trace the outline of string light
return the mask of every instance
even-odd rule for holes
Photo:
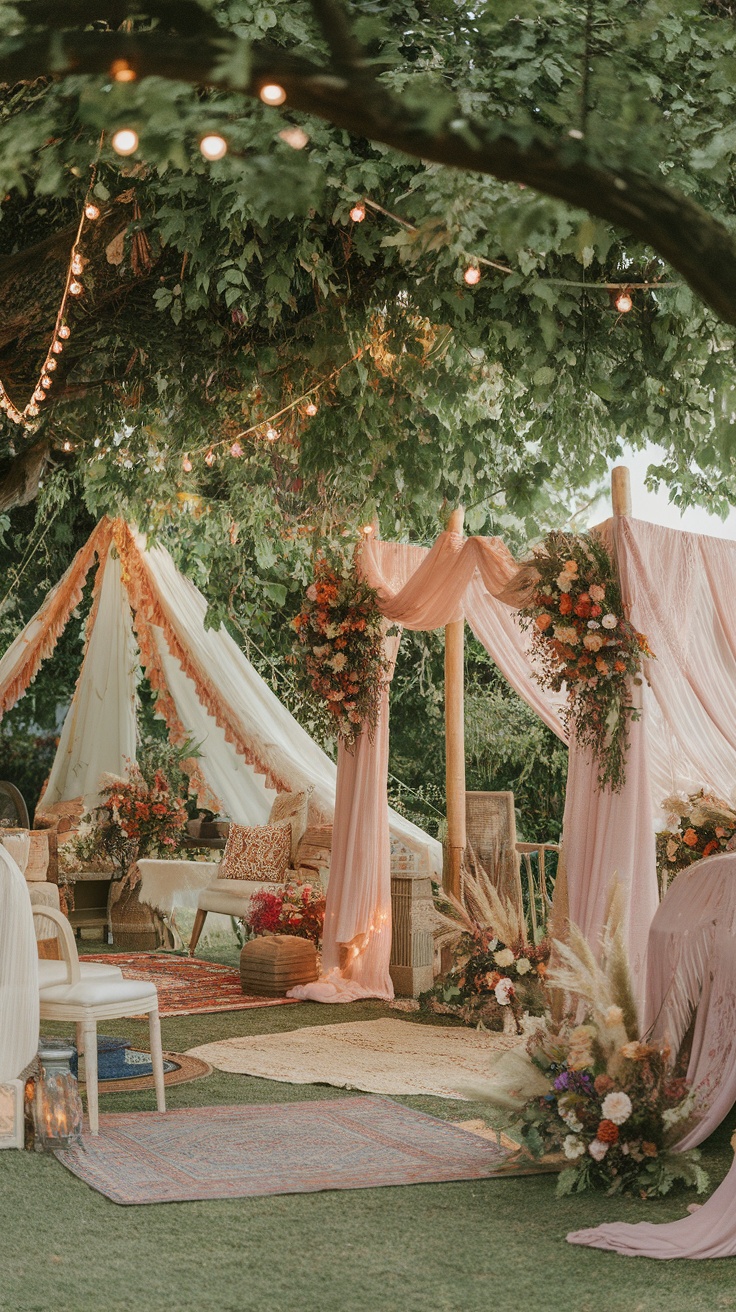
[[[69,293],[72,295],[77,296],[81,295],[83,291],[83,287],[81,283],[75,280],[69,284]]]
[[[85,217],[90,221],[96,220],[100,215],[100,211],[97,205],[91,202],[85,206]]]
[[[52,344],[52,350],[56,355],[61,354],[63,350],[63,346],[62,342],[58,340],[54,340]]]
[[[273,442],[278,440],[279,435],[278,430],[269,424],[266,430],[265,435],[267,441]]]
[[[235,458],[242,457],[244,453],[242,448],[239,442],[234,442],[230,448],[230,455]]]
[[[299,150],[303,149],[309,143],[309,136],[300,126],[292,126],[281,130],[278,134],[279,138],[289,145],[292,149]]]
[[[73,444],[68,439],[63,442],[62,446],[62,450],[67,453],[73,451]]]
[[[305,412],[308,416],[312,417],[317,414],[318,410],[318,406],[314,401],[310,401],[305,408]]]
[[[368,536],[372,534],[374,530],[373,524],[365,524],[361,526],[361,531],[363,535]]]
[[[71,336],[71,331],[68,325],[64,324],[59,327],[58,332],[58,337],[62,339],[67,340]]]
[[[208,467],[212,467],[216,461],[216,457],[215,453],[212,448],[210,448],[204,458],[205,459],[205,463]]]
[[[283,104],[286,99],[286,92],[280,84],[270,83],[262,86],[259,93],[260,98],[263,103],[272,106],[277,106]]]
[[[470,264],[465,270],[463,274],[463,279],[468,286],[474,286],[478,284],[481,277],[481,271],[477,264]]]
[[[224,157],[228,150],[228,144],[224,137],[219,134],[213,133],[203,135],[199,142],[199,147],[204,158],[210,161],[216,161]]]
[[[358,223],[362,222],[366,216],[366,210],[365,206],[362,202],[358,202],[350,209],[350,217],[353,222]]]
[[[185,455],[182,461],[182,469],[187,473],[191,472],[193,467],[192,462],[188,455]]]
[[[617,311],[621,314],[629,313],[633,308],[633,298],[629,290],[623,289],[614,297],[614,305]]]
[[[81,255],[75,253],[72,258],[71,264],[72,272],[77,275],[81,274],[83,270],[83,261]]]
[[[128,83],[136,80],[137,74],[124,59],[117,59],[111,64],[110,72],[114,80],[120,83]]]
[[[111,143],[114,151],[121,156],[130,156],[137,150],[139,142],[138,134],[132,129],[124,128],[119,130],[112,136]]]

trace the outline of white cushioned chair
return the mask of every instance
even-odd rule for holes
[[[101,967],[107,973],[82,973],[73,932],[66,918],[54,908],[46,907],[42,911],[34,910],[34,917],[42,915],[55,922],[63,957],[61,962],[39,963],[48,966],[63,966],[65,973],[64,982],[42,985],[39,992],[41,1019],[73,1021],[77,1028],[77,1045],[80,1056],[84,1051],[86,1060],[86,1085],[88,1116],[91,1134],[96,1137],[99,1132],[97,1059],[97,1021],[148,1014],[151,1054],[158,1112],[165,1112],[164,1077],[157,990],[153,984],[114,976],[111,968]]]

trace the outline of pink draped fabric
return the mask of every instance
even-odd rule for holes
[[[316,983],[292,989],[290,996],[324,1002],[346,1002],[361,997],[393,998],[389,969],[391,943],[390,860],[387,800],[388,741],[388,692],[386,688],[374,743],[363,731],[352,754],[340,746],[330,882],[328,888],[323,945],[323,975]],[[534,706],[560,737],[564,736],[553,705],[534,681],[526,659],[526,640],[511,612],[491,595],[506,589],[518,566],[499,539],[464,539],[458,534],[444,533],[430,550],[403,544],[366,540],[361,557],[361,571],[378,593],[380,607],[387,621],[415,630],[434,629],[464,616],[464,599],[481,640],[514,687]],[[385,640],[393,673],[399,638]]]
[[[736,1256],[736,1163],[734,1163],[724,1181],[705,1204],[694,1213],[674,1222],[662,1224],[643,1222],[636,1224],[617,1222],[569,1233],[567,1237],[569,1243],[609,1250],[624,1255],[645,1257],[662,1260],[722,1258]]]
[[[684,1150],[702,1143],[720,1124],[736,1100],[736,853],[722,853],[698,862],[676,876],[651,925],[648,954],[645,1026],[657,1038],[665,1039],[677,1051],[695,1014],[687,1077],[698,1100],[697,1124],[687,1132],[677,1147]]]

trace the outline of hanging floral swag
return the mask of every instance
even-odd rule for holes
[[[349,750],[353,749],[362,728],[366,727],[372,739],[376,729],[383,687],[388,673],[388,663],[383,649],[384,621],[376,601],[377,594],[358,574],[354,561],[335,551],[328,554],[322,550],[315,559],[313,582],[307,589],[303,608],[291,623],[296,632],[295,658],[300,681],[311,699],[316,692],[327,732],[338,735]]]
[[[676,795],[666,798],[662,803],[662,809],[667,813],[665,829],[657,835],[657,865],[664,892],[669,880],[681,870],[701,859],[722,852],[736,850],[736,808],[702,789],[687,797]]]
[[[629,685],[641,683],[642,660],[653,656],[644,635],[636,631],[626,618],[613,560],[603,542],[594,534],[572,535],[553,530],[535,552],[529,567],[529,600],[520,610],[522,621],[532,631],[532,653],[538,664],[538,680],[552,691],[568,690],[567,718],[580,744],[589,749],[599,764],[598,788],[620,791],[624,783],[629,721],[639,719],[639,713],[629,702]]]

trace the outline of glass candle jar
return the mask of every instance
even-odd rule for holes
[[[70,1062],[76,1051],[74,1046],[63,1040],[49,1040],[41,1040],[39,1052],[42,1070],[35,1084],[33,1111],[36,1150],[51,1152],[68,1147],[81,1141],[83,1112],[77,1080],[70,1070]]]

